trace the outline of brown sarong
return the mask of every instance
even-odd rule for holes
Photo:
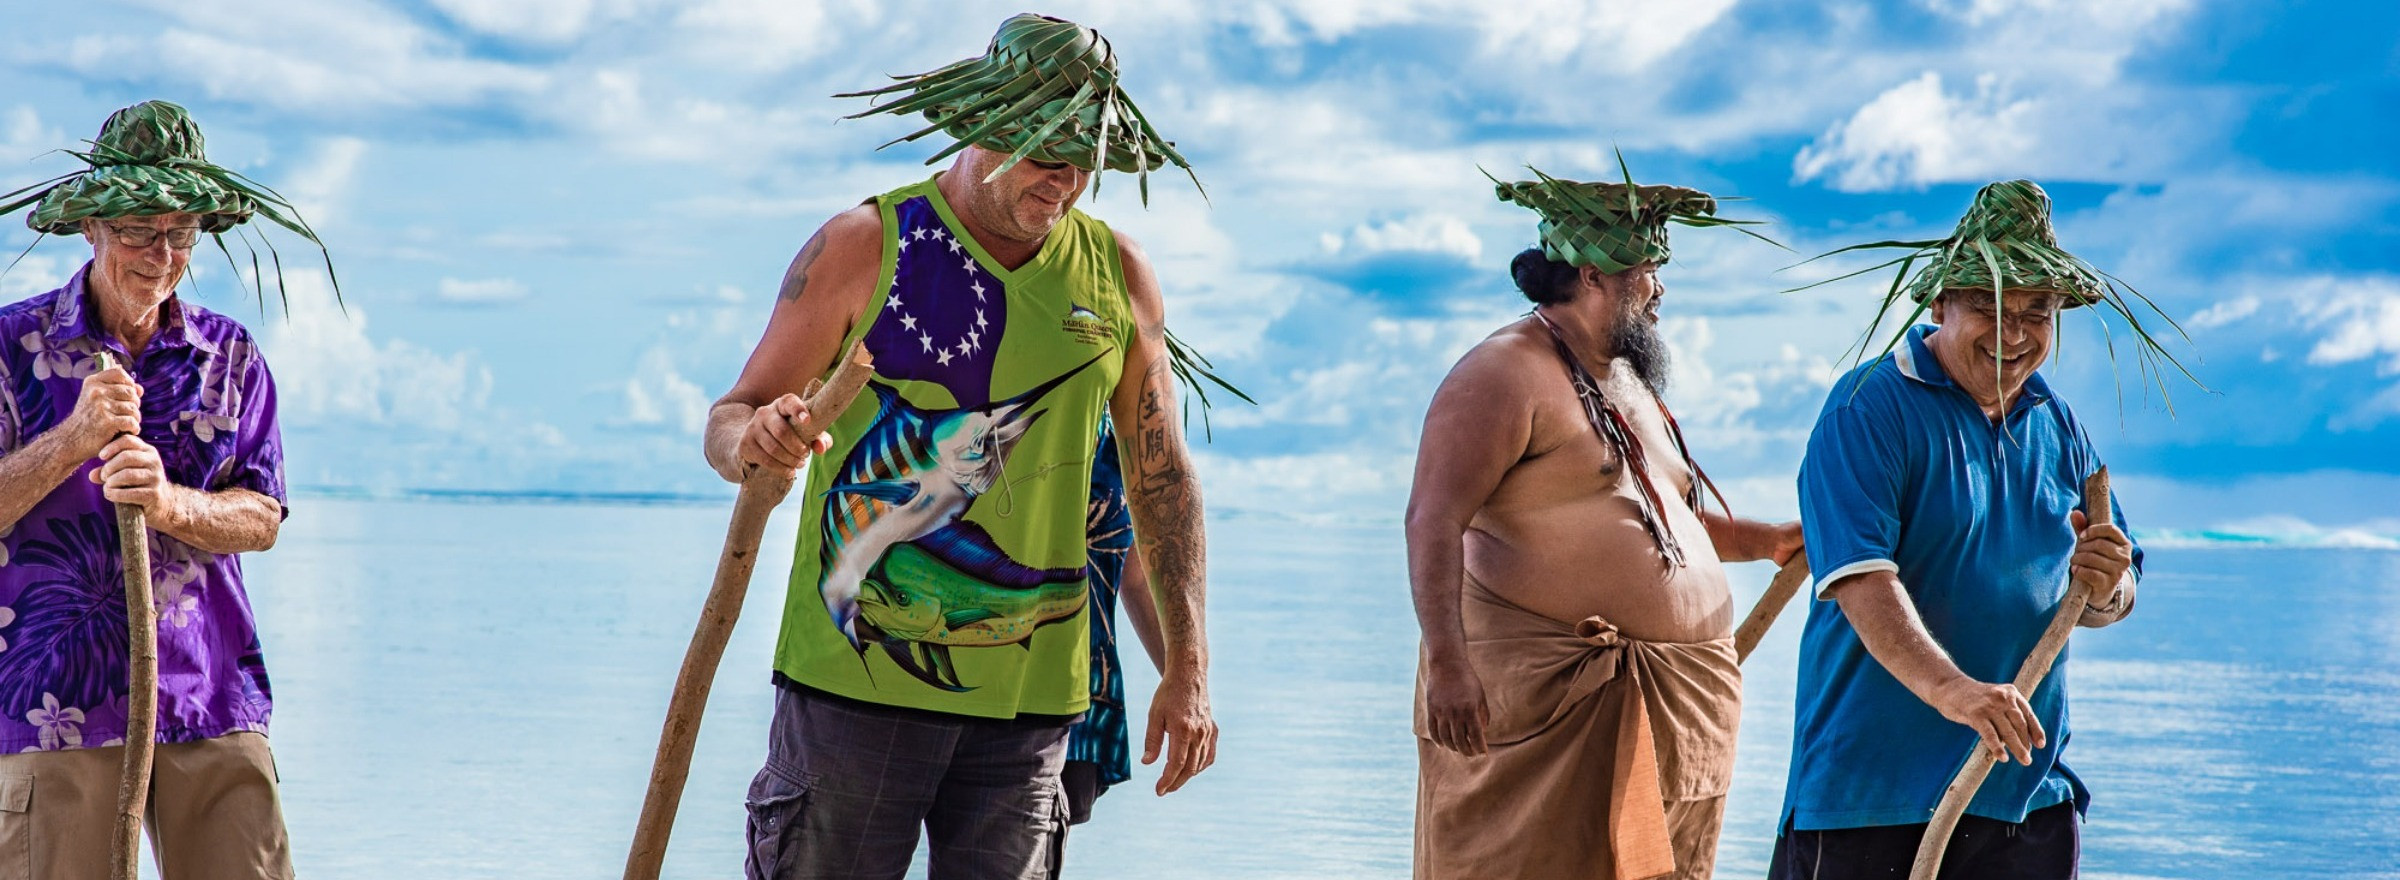
[[[1666,876],[1707,878],[1711,872],[1724,795],[1730,786],[1739,710],[1740,671],[1730,637],[1691,644],[1629,640],[1598,615],[1570,624],[1528,611],[1495,595],[1471,576],[1464,579],[1462,614],[1468,657],[1482,683],[1490,716],[1487,754],[1469,759],[1428,739],[1421,669],[1415,725],[1420,753],[1414,876],[1419,880],[1459,878],[1603,878],[1625,880]]]

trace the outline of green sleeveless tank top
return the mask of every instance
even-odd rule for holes
[[[832,427],[832,449],[811,461],[797,494],[802,516],[776,658],[777,672],[798,684],[862,701],[982,717],[1078,713],[1087,707],[1089,690],[1085,520],[1097,431],[1135,331],[1114,236],[1102,222],[1070,210],[1031,261],[1011,272],[981,250],[928,179],[876,197],[885,236],[877,293],[846,343],[863,340],[878,371],[863,397]]]

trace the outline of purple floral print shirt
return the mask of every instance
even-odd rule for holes
[[[0,309],[0,456],[14,454],[68,418],[79,396],[82,378],[100,370],[98,353],[108,351],[142,385],[142,439],[158,449],[170,482],[211,491],[245,488],[285,501],[273,381],[250,333],[230,319],[170,297],[160,328],[137,360],[100,329],[85,292],[89,263],[61,288]],[[128,628],[114,509],[87,475],[100,464],[95,458],[41,499],[21,520],[0,528],[0,749],[8,753],[122,745],[128,704]],[[150,544],[159,646],[158,742],[179,744],[241,731],[265,732],[271,712],[269,683],[237,556],[210,554],[152,530]]]

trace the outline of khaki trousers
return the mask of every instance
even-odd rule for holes
[[[289,880],[293,875],[268,739],[257,733],[239,732],[199,742],[160,745],[156,748],[146,825],[161,880]],[[122,746],[0,755],[0,880],[108,877],[123,756]]]

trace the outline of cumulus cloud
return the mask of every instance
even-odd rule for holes
[[[279,189],[299,210],[301,216],[314,228],[322,228],[335,223],[340,212],[339,204],[349,193],[361,160],[367,150],[366,142],[356,137],[331,137],[321,142],[306,161],[292,172]]]
[[[10,166],[44,151],[71,145],[62,130],[44,123],[34,108],[28,105],[19,104],[11,107],[0,118],[0,159]],[[15,175],[17,170],[9,167],[8,174]]]
[[[1437,213],[1420,213],[1401,218],[1357,225],[1343,234],[1327,233],[1320,239],[1325,251],[1334,255],[1348,254],[1359,255],[1398,252],[1444,254],[1474,262],[1482,256],[1483,242],[1465,221],[1455,216]]]
[[[1595,59],[1603,69],[1635,72],[1674,52],[1736,5],[1734,0],[1697,0],[1675,3],[1648,3],[1637,0],[1540,0],[1512,5],[1507,15],[1493,14],[1487,5],[1463,0],[1295,0],[1291,2],[1253,4],[1246,10],[1230,10],[1271,45],[1336,41],[1371,28],[1426,24],[1472,29],[1486,55],[1505,54],[1550,64],[1569,59]]]
[[[369,335],[366,308],[355,303],[337,309],[329,287],[319,278],[297,273],[286,277],[293,289],[287,320],[267,325],[262,340],[278,379],[281,417],[290,425],[358,424],[454,432],[482,416],[489,406],[493,385],[492,371],[474,355],[462,352],[440,353],[401,339],[379,340]]]
[[[577,460],[609,453],[579,446],[546,420],[495,402],[497,382],[492,366],[474,352],[444,350],[370,331],[367,310],[356,302],[338,309],[324,280],[303,269],[288,276],[292,288],[286,320],[265,323],[258,333],[278,385],[278,414],[286,437],[288,478],[297,486],[341,486],[377,489],[428,488],[554,488]]]
[[[562,43],[582,35],[594,21],[599,3],[594,0],[431,0],[433,6],[462,27],[481,34],[518,41],[546,44]]]
[[[1981,25],[1999,22],[2053,21],[2076,30],[2118,32],[2150,27],[2163,18],[2189,8],[2191,0],[2124,0],[2103,4],[2084,3],[2073,0],[1921,0],[1927,8],[1959,19],[1970,25]]]
[[[12,302],[29,296],[58,288],[67,281],[74,267],[63,258],[47,254],[34,254],[26,256],[4,275],[0,277],[0,302]]]
[[[843,30],[850,27],[873,28],[881,21],[883,8],[878,4],[832,0],[706,0],[685,5],[675,15],[673,24],[689,33],[690,50],[710,58],[765,70],[785,69],[809,60],[839,42]]]
[[[1673,357],[1674,371],[1668,397],[1693,446],[1721,455],[1738,457],[1742,466],[1797,464],[1797,453],[1813,426],[1813,415],[1821,405],[1835,371],[1834,364],[1821,354],[1811,355],[1788,343],[1776,347],[1768,360],[1756,361],[1718,352],[1717,321],[1707,317],[1667,318],[1660,323]]]
[[[623,387],[623,410],[614,423],[637,427],[665,427],[696,437],[704,426],[712,400],[699,385],[679,374],[670,352],[659,346],[646,350],[636,366],[634,374],[625,379]]]
[[[2205,330],[2234,324],[2257,313],[2262,303],[2258,295],[2246,295],[2215,304],[2187,318],[2182,324],[2189,330]]]
[[[353,115],[376,109],[471,105],[540,91],[548,80],[544,73],[517,64],[476,58],[455,42],[382,5],[364,0],[312,0],[308,2],[252,2],[245,0],[192,0],[154,4],[167,26],[155,33],[97,34],[75,37],[47,58],[98,81],[141,82],[163,79],[192,84],[213,98],[246,101],[291,110]]]
[[[2375,358],[2385,358],[2378,368],[2383,375],[2400,374],[2400,283],[2386,277],[2344,283],[2321,298],[2310,314],[2310,323],[2326,333],[2307,356],[2307,363],[2323,365],[2340,364]]]
[[[1991,176],[2012,163],[2035,143],[2029,124],[2036,102],[2009,96],[1996,75],[1979,76],[1971,93],[1957,96],[1945,90],[1940,73],[1930,71],[1883,93],[1800,151],[1794,162],[1795,175],[1802,181],[1829,178],[1834,188],[1853,192]]]

